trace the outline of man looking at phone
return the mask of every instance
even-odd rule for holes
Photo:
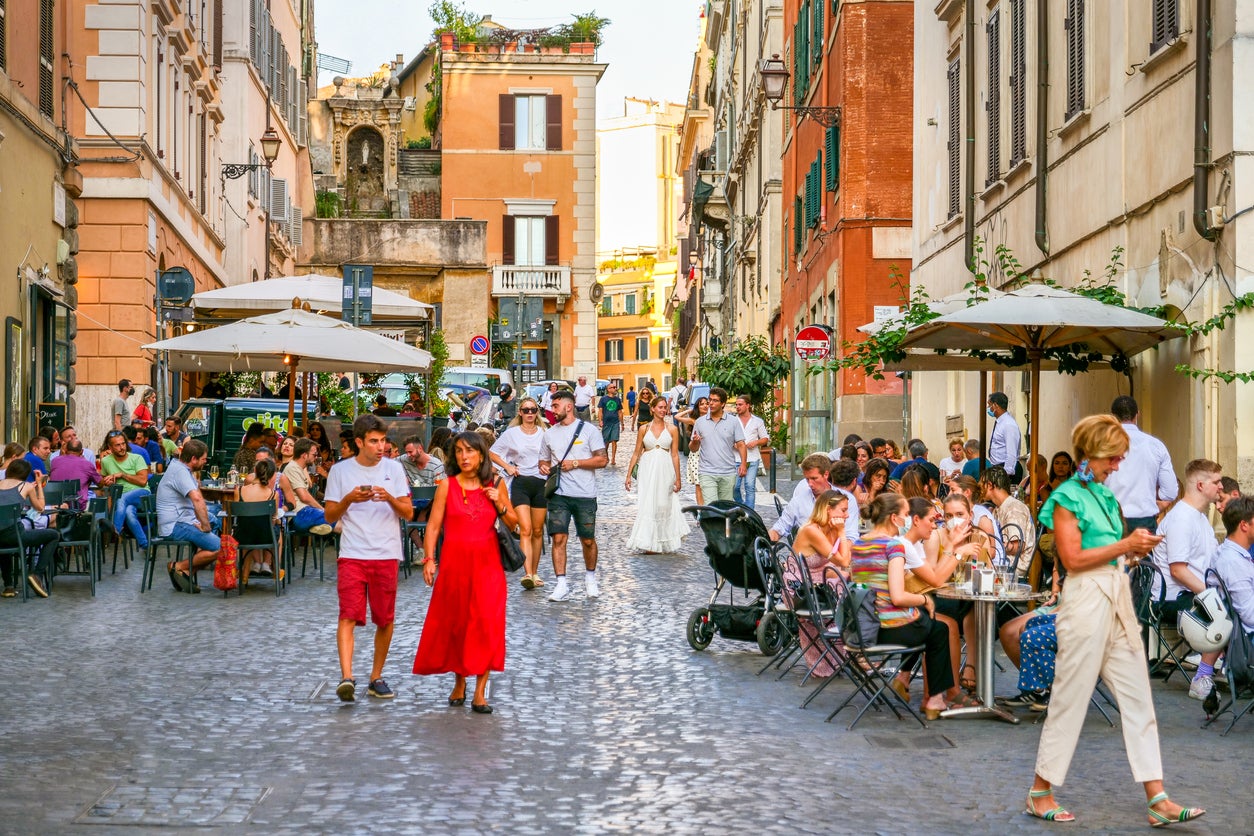
[[[1179,612],[1192,606],[1195,594],[1206,588],[1206,575],[1218,546],[1213,528],[1207,515],[1210,505],[1218,501],[1222,493],[1221,465],[1209,460],[1198,459],[1189,462],[1185,468],[1182,498],[1171,509],[1159,524],[1157,533],[1165,539],[1156,546],[1151,554],[1154,563],[1162,574],[1166,589],[1162,606],[1162,622],[1175,626]],[[1190,688],[1189,696],[1203,701],[1213,688],[1213,666],[1219,654],[1204,654]]]
[[[367,604],[376,627],[373,664],[367,694],[378,699],[392,699],[395,695],[382,676],[393,632],[398,566],[403,551],[398,520],[411,520],[413,513],[408,482],[400,462],[385,457],[386,426],[377,416],[366,414],[354,420],[352,431],[358,450],[356,457],[343,459],[329,471],[325,496],[325,522],[339,526],[342,537],[337,563],[339,610],[337,645],[342,678],[335,692],[342,702],[354,701],[356,681],[352,673],[355,627],[365,625]]]

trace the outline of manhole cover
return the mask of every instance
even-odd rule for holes
[[[115,785],[75,819],[75,823],[133,826],[198,826],[207,827],[239,825],[246,822],[254,809],[267,797],[271,790],[268,786],[235,787],[231,786],[169,786]]]
[[[933,750],[954,748],[955,744],[945,736],[936,734],[901,735],[879,734],[867,734],[863,736],[871,745],[878,748],[898,750]]]

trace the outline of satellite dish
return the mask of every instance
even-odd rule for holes
[[[589,292],[590,298],[594,304],[600,303],[604,296],[604,286],[598,282],[594,282],[591,286]]]

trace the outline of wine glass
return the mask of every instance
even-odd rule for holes
[[[219,474],[219,469],[217,465],[212,465],[209,470],[210,479],[215,482],[218,480]]]

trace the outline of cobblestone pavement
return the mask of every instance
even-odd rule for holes
[[[797,677],[755,676],[763,660],[754,646],[716,638],[706,652],[692,652],[684,638],[686,618],[713,589],[697,532],[678,556],[628,555],[623,550],[636,499],[621,488],[632,435],[626,433],[618,468],[601,474],[601,599],[588,601],[575,571],[573,600],[555,605],[510,583],[507,671],[493,680],[494,716],[445,707],[452,677],[415,678],[409,672],[429,594],[418,575],[401,582],[396,635],[386,673],[399,697],[385,704],[364,699],[346,706],[335,700],[335,588],[331,580],[298,579],[279,600],[263,585],[241,597],[176,595],[161,576],[152,592],[139,595],[139,567],[105,578],[93,600],[81,578],[61,578],[50,600],[0,601],[0,653],[6,675],[0,772],[0,833],[79,832],[90,824],[122,825],[121,832],[214,826],[228,830],[541,833],[745,831],[836,833],[994,833],[1051,831],[1022,815],[1040,727],[984,721],[938,721],[926,729],[872,713],[853,731],[822,720],[850,686],[837,682],[805,711]],[[1247,782],[1236,778],[1254,748],[1254,720],[1246,719],[1225,739],[1214,729],[1199,731],[1201,713],[1178,680],[1154,686],[1169,788],[1179,800],[1211,811],[1187,832],[1254,833]],[[1144,832],[1143,794],[1131,781],[1119,732],[1091,711],[1069,783],[1058,795],[1091,831]],[[368,631],[358,631],[358,677],[368,669]],[[1013,672],[998,682],[1002,693],[1014,690]]]

